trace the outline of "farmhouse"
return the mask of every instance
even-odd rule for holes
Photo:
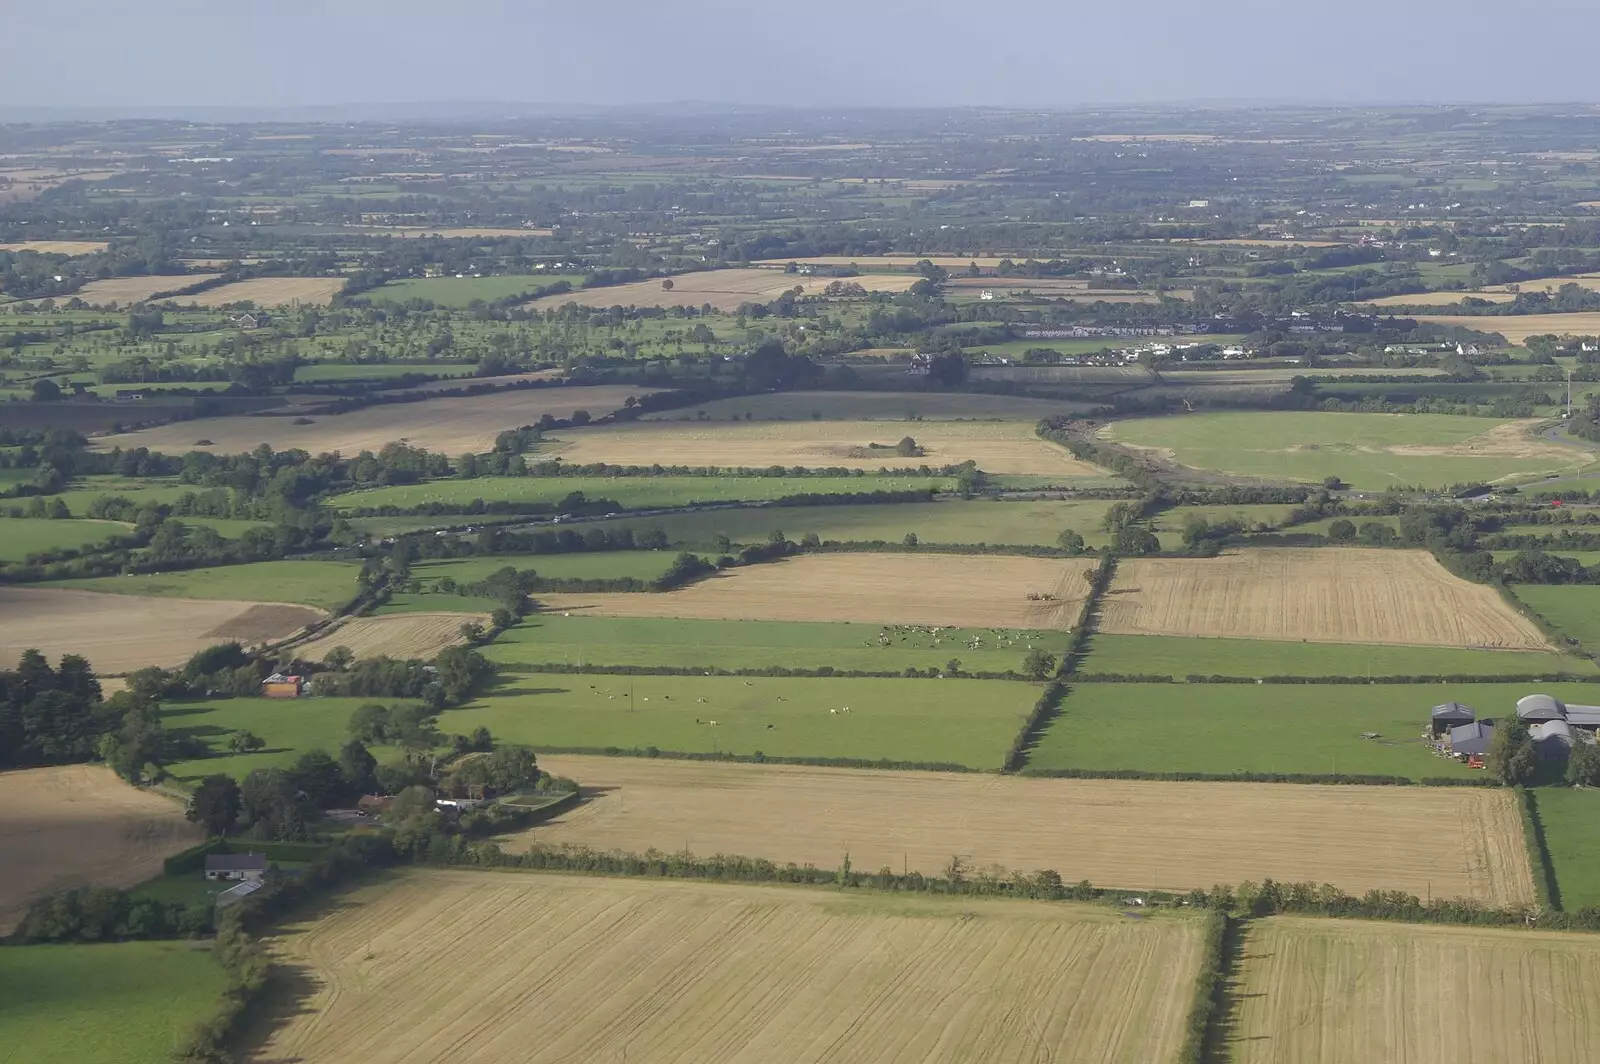
[[[252,854],[213,854],[206,857],[204,875],[207,880],[260,881],[264,876],[268,865],[264,855]]]
[[[296,675],[286,675],[282,673],[273,673],[262,682],[262,696],[269,698],[295,699],[300,697],[304,686],[303,677]]]

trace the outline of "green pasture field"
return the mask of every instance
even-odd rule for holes
[[[29,483],[38,471],[33,468],[22,468],[0,467],[0,491],[8,490],[16,485]]]
[[[67,489],[48,498],[59,498],[66,504],[71,514],[79,518],[86,514],[91,503],[101,497],[123,497],[138,505],[149,503],[167,504],[175,502],[184,495],[209,490],[195,485],[181,483],[175,478],[129,478],[114,476],[93,476],[74,479]]]
[[[1580,704],[1595,697],[1600,688],[1582,683],[1257,685],[1253,684],[1161,684],[1077,683],[1027,759],[1029,767],[1219,773],[1248,772],[1382,774],[1409,777],[1468,775],[1475,771],[1436,755],[1422,739],[1432,706],[1455,700],[1474,707],[1480,717],[1501,717],[1513,709],[1517,698],[1538,691]],[[1378,740],[1360,738],[1365,732],[1378,733]]]
[[[184,940],[95,944],[59,944],[7,947],[0,951],[0,1059],[29,1064],[167,1064],[180,1037],[218,1007],[226,983],[223,971],[208,949]]]
[[[483,556],[445,561],[419,561],[412,566],[412,576],[422,582],[425,589],[434,587],[438,580],[449,576],[459,584],[477,583],[492,573],[508,566],[520,570],[536,570],[541,576],[557,579],[609,579],[632,578],[644,581],[655,580],[665,573],[679,552],[642,550],[556,554],[530,554]]]
[[[1556,786],[1540,788],[1534,792],[1546,843],[1555,872],[1563,908],[1570,911],[1586,906],[1600,905],[1600,794],[1592,790]]]
[[[491,599],[458,594],[448,594],[432,591],[416,592],[399,592],[392,594],[389,600],[372,611],[373,615],[380,616],[407,613],[453,612],[486,614],[501,606],[500,602]]]
[[[415,278],[392,281],[360,295],[374,303],[387,302],[404,302],[415,299],[427,300],[439,306],[465,307],[474,301],[492,301],[531,292],[565,281],[577,289],[585,279],[584,275],[562,274],[529,274],[457,278],[453,277]]]
[[[973,499],[917,503],[736,509],[597,522],[604,528],[632,528],[636,534],[659,526],[674,544],[708,547],[720,533],[741,543],[762,542],[776,529],[793,541],[813,532],[824,541],[901,543],[908,533],[915,533],[922,544],[986,544],[1021,546],[1055,546],[1059,534],[1068,527],[1079,532],[1090,547],[1106,545],[1109,536],[1101,530],[1101,521],[1112,503],[1106,500],[1065,502],[1052,500],[1005,501]]]
[[[475,364],[426,362],[364,363],[320,362],[297,367],[294,379],[297,383],[338,382],[362,380],[382,380],[414,373],[443,377],[471,376],[476,370]]]
[[[1513,595],[1537,613],[1563,634],[1577,640],[1584,650],[1591,654],[1600,654],[1600,585],[1541,585],[1519,584],[1512,587]]]
[[[492,525],[514,524],[526,521],[526,518],[507,515],[490,516],[450,514],[433,517],[378,517],[349,519],[350,526],[362,535],[369,538],[386,538],[414,532],[465,526],[476,528]]]
[[[905,627],[890,630],[890,643],[879,645],[884,626],[851,623],[763,622],[638,618],[569,617],[553,611],[530,615],[483,650],[483,654],[513,672],[524,666],[555,665],[675,667],[755,669],[771,666],[811,669],[830,667],[843,671],[901,672],[907,667],[943,669],[952,658],[960,659],[962,670],[981,672],[1019,671],[1029,649],[1043,648],[1059,659],[1071,638],[1066,631],[1007,631],[996,635],[985,631],[985,646],[973,650],[961,633],[943,632],[937,638],[926,629]]]
[[[1095,634],[1090,639],[1089,651],[1078,672],[1084,675],[1163,675],[1181,679],[1189,675],[1263,676],[1358,676],[1472,675],[1477,676],[1546,674],[1595,675],[1600,669],[1590,658],[1533,651],[1502,651],[1431,647],[1413,647],[1218,638]]]
[[[708,401],[697,405],[661,411],[645,419],[652,421],[803,421],[810,420],[883,422],[887,425],[903,425],[916,422],[962,420],[1035,422],[1040,418],[1087,410],[1088,404],[1052,399],[967,392],[910,392],[886,391],[804,391],[771,393]]]
[[[87,547],[103,543],[111,537],[131,531],[133,526],[111,521],[57,520],[34,518],[0,518],[0,562],[23,562],[27,556],[54,549]]]
[[[1181,531],[1189,517],[1198,516],[1213,524],[1238,521],[1246,531],[1275,530],[1296,507],[1282,504],[1248,504],[1235,506],[1210,505],[1174,508],[1158,512],[1150,520],[1151,529],[1157,533],[1165,549],[1178,549],[1181,545]]]
[[[610,499],[626,510],[680,507],[700,502],[769,501],[797,494],[848,494],[878,491],[947,490],[954,488],[954,477],[891,476],[871,474],[858,477],[696,477],[647,476],[609,477],[484,477],[467,480],[437,480],[419,484],[375,488],[337,496],[331,504],[344,510],[393,506],[404,509],[434,503],[454,507],[466,507],[476,501],[556,504],[576,491],[591,499]]]
[[[348,722],[356,707],[371,702],[393,705],[407,703],[405,699],[366,697],[334,698],[305,697],[300,699],[230,698],[192,702],[165,702],[161,707],[163,727],[169,735],[196,735],[214,751],[210,757],[167,764],[167,771],[181,783],[192,784],[209,774],[227,774],[241,780],[256,768],[288,767],[305,752],[318,748],[336,756],[340,747],[349,739]],[[266,746],[256,753],[234,754],[226,747],[232,733],[246,729],[265,740]],[[374,753],[380,761],[392,760],[393,748],[373,747]]]
[[[162,573],[74,579],[55,582],[47,585],[125,594],[191,598],[296,603],[332,610],[345,605],[356,593],[359,567],[352,563],[306,560],[280,560]]]
[[[253,528],[272,528],[272,522],[247,519],[180,516],[171,519],[185,526],[200,526],[209,527],[225,538],[238,538]]]
[[[545,674],[514,677],[486,699],[441,715],[440,726],[449,735],[487,726],[497,739],[545,748],[649,748],[682,751],[952,763],[982,770],[996,770],[1040,692],[1034,684],[956,679],[825,679],[590,675],[560,676]]]
[[[1553,472],[1573,472],[1593,462],[1592,454],[1575,450],[1571,456],[1529,459],[1487,453],[1481,456],[1404,455],[1387,450],[1392,447],[1457,445],[1490,431],[1506,421],[1430,414],[1355,414],[1312,412],[1225,412],[1127,420],[1114,423],[1106,431],[1113,442],[1167,450],[1188,467],[1281,480],[1316,482],[1333,475],[1360,489],[1379,489],[1397,484],[1440,488],[1457,484],[1531,478]]]

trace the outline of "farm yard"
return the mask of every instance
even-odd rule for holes
[[[87,885],[127,887],[160,873],[163,859],[196,843],[204,832],[184,819],[183,805],[157,793],[132,787],[102,765],[70,765],[0,772],[0,866],[6,870],[0,881],[0,937],[10,933],[34,898],[72,887]],[[0,1011],[0,1032],[12,1000],[7,998],[8,1008]],[[0,948],[0,962],[12,951]]]
[[[1600,1054],[1600,1020],[1591,1009],[1576,1007],[1600,973],[1600,941],[1590,935],[1275,917],[1251,923],[1246,935],[1233,1015],[1232,1060],[1244,1064],[1292,1061],[1308,1064],[1359,1064],[1378,1059],[1430,1064],[1492,1064],[1512,1060],[1548,1064],[1591,1059]]]
[[[584,409],[597,418],[622,407],[626,399],[648,393],[630,385],[517,389],[463,397],[447,396],[412,402],[371,406],[346,413],[310,415],[311,425],[297,425],[292,418],[241,416],[200,419],[96,439],[96,447],[148,448],[178,455],[197,449],[225,455],[249,451],[265,441],[278,450],[302,449],[314,454],[334,452],[353,457],[362,450],[379,451],[385,444],[399,440],[410,445],[453,455],[491,450],[496,436],[506,429],[536,423],[544,413],[563,418]]]
[[[822,297],[826,287],[837,281],[858,285],[870,292],[905,292],[920,278],[914,274],[871,274],[840,278],[791,275],[775,270],[733,268],[675,275],[670,290],[661,280],[651,280],[545,296],[531,301],[528,306],[539,309],[553,309],[570,304],[586,307],[700,307],[707,304],[720,311],[731,312],[748,303],[767,303],[799,287],[805,297]]]
[[[675,676],[513,675],[480,700],[442,714],[440,726],[450,733],[468,734],[482,725],[503,741],[525,743],[539,750],[561,749],[683,752],[952,765],[983,771],[996,771],[1040,693],[1038,687],[1024,683],[962,679],[803,678]]]
[[[109,594],[67,589],[0,586],[0,660],[15,661],[26,648],[40,649],[52,660],[66,654],[82,654],[102,673],[122,673],[153,665],[176,667],[201,650],[218,642],[235,641],[250,645],[282,640],[326,616],[321,611],[297,605],[220,599],[183,599]]]
[[[1483,775],[1437,754],[1422,738],[1432,706],[1456,700],[1473,706],[1481,718],[1502,719],[1526,693],[1541,691],[1582,704],[1590,689],[1584,683],[1319,684],[1271,685],[1239,684],[1077,683],[1028,756],[1029,769],[1124,770],[1213,774],[1268,773],[1382,775],[1413,779]]]
[[[345,285],[346,279],[342,277],[264,277],[225,284],[197,294],[175,297],[174,302],[208,308],[216,308],[247,302],[263,308],[298,305],[326,306]]]
[[[1075,458],[1063,448],[1035,436],[1031,422],[941,422],[911,425],[894,422],[809,421],[724,424],[689,424],[656,423],[561,431],[552,438],[550,451],[565,461],[582,464],[721,466],[728,467],[801,466],[811,468],[892,469],[952,466],[971,461],[988,473],[1039,474],[1062,479],[1101,479],[1110,474]],[[896,454],[895,446],[909,435],[924,452],[911,458]]]
[[[319,1064],[356,1060],[393,1064],[421,1055],[473,1064],[516,1059],[533,1062],[634,1058],[667,1064],[707,1061],[992,1062],[1039,1059],[1175,1061],[1200,954],[1200,921],[1171,914],[1137,922],[1088,906],[864,895],[765,887],[462,872],[416,872],[350,894],[335,916],[291,926],[275,948],[317,988],[262,1046],[263,1056]],[[1018,1009],[1034,1020],[1015,1023]]]
[[[877,624],[936,625],[957,629],[1008,628],[1050,629],[1070,627],[1088,593],[1092,560],[1009,557],[847,553],[812,555],[727,572],[674,591],[658,594],[545,594],[538,597],[544,612],[603,617],[680,617],[689,619],[862,622]]]
[[[225,975],[209,949],[185,940],[89,944],[51,944],[0,948],[0,1042],[8,1060],[33,1064],[168,1064],[175,1044],[193,1027],[212,1013],[225,987]]]
[[[962,670],[967,673],[1021,671],[1023,659],[1033,649],[1043,649],[1059,660],[1070,638],[1066,632],[1011,629],[984,633],[981,644],[971,634],[938,632],[926,625],[892,626],[838,622],[767,622],[572,616],[546,611],[527,617],[484,649],[486,656],[512,672],[537,672],[540,665],[577,666],[755,669],[777,666],[795,669],[831,668],[840,671],[899,672],[907,668],[945,670],[953,654],[959,658]]]
[[[1346,548],[1245,549],[1209,559],[1132,559],[1121,562],[1101,610],[1099,630],[1108,634],[1195,636],[1548,651],[1550,645],[1538,628],[1508,607],[1492,588],[1453,576],[1427,552]]]
[[[1438,488],[1464,483],[1509,481],[1577,471],[1595,462],[1594,453],[1546,441],[1530,432],[1537,422],[1493,420],[1433,414],[1357,414],[1313,412],[1232,412],[1116,421],[1099,432],[1103,439],[1156,453],[1191,468],[1252,477],[1317,482],[1334,475],[1355,488],[1370,489],[1413,485]]]
[[[335,647],[346,647],[359,659],[381,655],[400,660],[415,658],[430,660],[443,650],[463,641],[460,631],[462,625],[471,622],[488,624],[488,616],[484,614],[449,612],[412,612],[394,615],[360,617],[319,633],[316,638],[289,648],[298,657],[306,661],[319,662]]]
[[[550,755],[539,762],[549,771],[582,781],[593,796],[578,808],[516,837],[528,843],[578,845],[640,853],[653,846],[702,854],[738,854],[833,869],[848,851],[855,868],[902,867],[938,875],[956,852],[975,868],[997,865],[1027,873],[1051,867],[1066,881],[1133,889],[1202,889],[1243,880],[1330,883],[1357,894],[1376,888],[1515,905],[1533,900],[1533,883],[1512,793],[1474,788],[1418,788],[1052,779]]]

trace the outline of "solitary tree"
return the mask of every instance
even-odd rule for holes
[[[1034,649],[1025,656],[1023,663],[1023,674],[1033,680],[1044,680],[1055,670],[1055,657],[1043,649]]]
[[[1085,547],[1084,537],[1073,529],[1065,529],[1058,535],[1057,544],[1070,555],[1081,555]]]
[[[232,735],[229,740],[229,749],[236,753],[250,753],[265,748],[265,740],[248,730],[239,730]]]

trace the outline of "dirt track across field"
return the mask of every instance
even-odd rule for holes
[[[122,673],[153,665],[176,667],[203,648],[232,639],[247,644],[277,641],[326,616],[322,611],[299,605],[125,595],[65,589],[11,587],[0,587],[0,662],[10,668],[25,649],[39,649],[53,661],[66,653],[85,656],[98,673]]]
[[[83,885],[127,887],[160,874],[162,859],[203,839],[204,831],[185,820],[183,806],[173,799],[128,785],[105,766],[74,765],[0,772],[0,936],[9,934],[33,898]]]
[[[579,781],[595,796],[575,810],[516,836],[511,845],[573,843],[601,850],[723,853],[835,868],[848,852],[854,868],[941,872],[957,854],[977,869],[993,865],[1025,872],[1054,868],[1064,880],[1135,889],[1189,889],[1242,881],[1327,882],[1359,895],[1374,887],[1511,905],[1533,902],[1533,880],[1512,793],[1486,789],[1039,779],[997,776],[545,755],[540,768]]]
[[[314,454],[336,451],[351,458],[363,449],[377,452],[387,443],[400,441],[453,456],[469,451],[480,453],[490,450],[499,432],[535,423],[545,412],[563,418],[580,409],[598,417],[621,407],[627,397],[648,394],[647,389],[604,385],[509,390],[474,396],[434,398],[420,401],[372,406],[342,414],[310,415],[311,425],[295,425],[295,418],[242,416],[194,420],[95,440],[96,447],[145,447],[173,455],[199,449],[228,454],[248,451],[265,441],[279,450],[299,448]]]
[[[1171,1063],[1178,1055],[1201,953],[1200,922],[1184,914],[1156,914],[1136,922],[1107,909],[1065,904],[825,891],[786,887],[474,872],[415,871],[341,897],[335,913],[280,936],[274,948],[286,965],[304,972],[311,992],[253,1059],[266,1062],[393,1064],[446,1060],[454,1064],[604,1064],[625,1059],[653,1064],[993,1064],[1038,1061]]]
[[[1101,609],[1097,630],[1110,634],[1201,636],[1325,642],[1531,650],[1551,649],[1540,630],[1512,609],[1492,588],[1466,581],[1449,573],[1428,552],[1339,548],[1245,549],[1210,559],[1151,558],[1122,560]]]
[[[576,615],[741,620],[850,622],[1046,630],[1071,627],[1090,588],[1085,576],[1095,564],[1089,559],[1047,559],[992,555],[969,555],[840,553],[809,555],[774,563],[740,568],[668,593],[540,594],[537,598],[546,612]],[[1031,599],[1029,594],[1052,597]]]

